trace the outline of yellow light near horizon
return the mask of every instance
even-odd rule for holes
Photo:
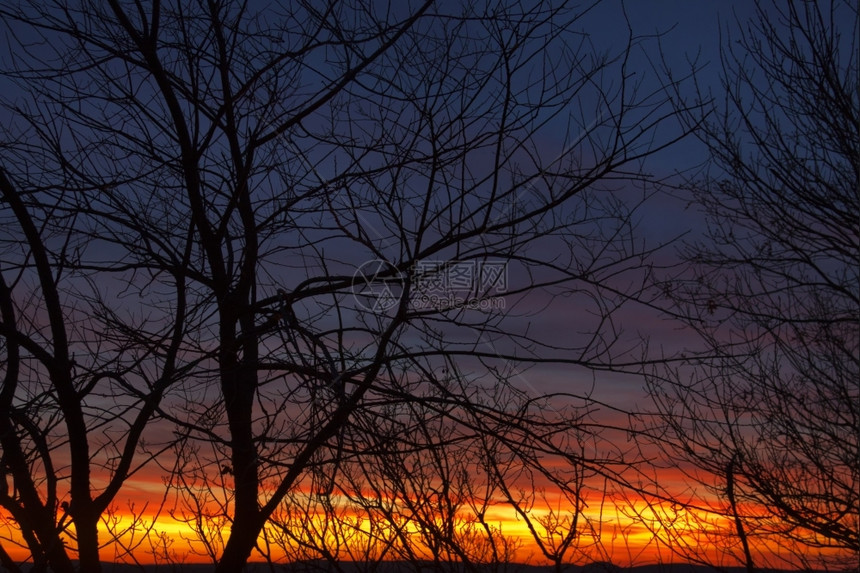
[[[697,550],[699,556],[727,566],[738,565],[737,543],[731,537],[734,525],[731,519],[714,512],[639,499],[608,497],[588,507],[579,514],[579,548],[567,554],[568,559],[580,564],[590,561],[607,561],[621,567],[683,561],[667,546],[686,547]],[[123,563],[211,563],[210,550],[219,555],[229,534],[229,521],[220,517],[198,528],[164,512],[130,511],[130,502],[125,509],[115,508],[106,513],[99,529],[103,561]],[[295,528],[286,535],[271,523],[260,537],[260,547],[266,547],[269,558],[276,562],[284,562],[302,555],[296,537],[325,543],[341,552],[336,557],[349,560],[363,557],[390,559],[398,557],[396,553],[386,554],[373,545],[408,539],[417,558],[433,558],[423,541],[419,524],[405,520],[398,527],[381,518],[376,521],[349,505],[345,499],[336,498],[330,501],[338,508],[338,522],[334,527],[329,516],[300,509],[284,519],[285,527]],[[486,523],[510,540],[518,542],[513,561],[543,564],[547,562],[539,548],[525,519],[511,506],[500,503],[489,508],[484,518]],[[28,561],[29,553],[9,520],[0,521],[0,536],[17,544],[3,543],[14,561]],[[468,535],[483,535],[482,526],[467,512],[463,512],[458,531],[465,541],[480,539]],[[549,506],[533,508],[527,515],[540,535],[539,522],[551,512]],[[764,551],[778,549],[761,537],[754,540],[756,550]],[[208,550],[199,539],[200,532],[209,537],[211,545]],[[713,539],[726,539],[727,546],[714,546]],[[73,527],[65,537],[73,547]],[[557,505],[552,510],[557,513],[567,508]],[[251,559],[262,559],[262,554],[254,554]],[[306,557],[319,556],[308,552]]]
[[[183,563],[207,563],[211,561],[198,538],[199,532],[192,524],[175,519],[166,514],[133,513],[115,508],[106,514],[99,527],[99,535],[103,546],[102,557],[105,561],[148,564],[163,562],[169,557]],[[547,562],[536,544],[526,521],[511,506],[495,505],[485,516],[486,522],[506,537],[519,542],[520,546],[512,557],[519,562],[543,563]],[[632,553],[641,557],[649,545],[653,545],[653,537],[645,528],[634,528],[634,521],[616,512],[622,519],[604,520],[602,543],[610,549],[609,556],[619,556],[617,564],[624,565]],[[353,513],[345,516],[353,521],[348,526],[354,532],[363,534],[353,538],[354,547],[342,549],[346,554],[362,555],[371,536],[380,537],[380,523],[372,523],[365,517]],[[415,553],[423,558],[432,558],[429,550],[421,544],[419,526],[414,523],[408,523],[402,533],[416,542]],[[277,538],[270,524],[267,532],[261,536],[261,545],[265,545],[267,536],[271,559],[277,561],[287,560],[287,550],[271,545],[271,540]],[[310,536],[327,530],[324,515],[305,516],[304,526]],[[11,556],[18,561],[25,561],[29,555],[25,547],[12,547]],[[228,526],[216,532],[203,526],[202,530],[226,540],[229,534]],[[335,540],[333,533],[328,533],[327,542],[344,547],[344,539]],[[548,512],[547,509],[534,509],[529,517],[535,519]],[[75,532],[70,530],[69,540]],[[107,553],[113,547],[113,554]]]

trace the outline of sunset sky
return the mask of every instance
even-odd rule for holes
[[[260,212],[272,223],[281,217],[302,231],[260,242],[282,257],[268,267],[259,264],[260,281],[253,284],[250,328],[260,342],[260,393],[252,398],[262,437],[254,436],[252,466],[260,468],[259,506],[277,494],[279,482],[292,471],[291,461],[319,431],[326,446],[308,456],[303,472],[266,526],[250,559],[278,561],[308,554],[300,538],[338,539],[338,559],[391,558],[379,553],[387,540],[413,539],[415,557],[431,559],[430,536],[412,521],[400,531],[390,525],[402,517],[397,503],[410,504],[414,513],[434,516],[432,503],[446,507],[450,514],[425,523],[460,540],[474,555],[489,555],[489,546],[481,545],[481,535],[488,531],[511,543],[509,558],[535,564],[549,563],[539,544],[563,544],[574,518],[578,532],[564,562],[586,563],[600,560],[622,566],[681,562],[685,548],[704,563],[738,567],[742,553],[737,523],[728,518],[735,458],[715,471],[727,473],[729,485],[702,468],[667,459],[657,445],[664,429],[650,412],[645,372],[665,356],[703,350],[707,343],[644,296],[625,300],[625,292],[651,292],[636,286],[660,276],[675,275],[682,243],[704,237],[705,215],[678,187],[685,178],[701,176],[709,150],[692,136],[646,158],[640,168],[652,181],[645,184],[618,177],[621,182],[600,179],[586,197],[618,201],[619,211],[637,205],[628,221],[631,237],[618,252],[607,252],[606,260],[619,256],[621,264],[599,268],[605,254],[589,252],[598,271],[594,280],[587,272],[575,280],[599,282],[605,275],[612,283],[570,288],[571,279],[554,281],[577,264],[575,247],[588,251],[600,234],[613,235],[614,229],[600,214],[592,217],[591,205],[570,207],[566,204],[553,213],[560,218],[583,216],[568,244],[558,236],[542,236],[528,244],[544,264],[531,266],[525,254],[504,267],[503,281],[492,284],[504,311],[471,308],[434,324],[432,312],[425,323],[409,332],[406,327],[388,332],[380,325],[396,313],[397,292],[394,303],[381,309],[362,307],[390,301],[380,295],[379,282],[384,290],[405,272],[390,262],[380,268],[359,267],[368,289],[358,292],[353,283],[354,307],[343,307],[325,292],[337,279],[345,286],[361,256],[376,264],[385,255],[394,261],[412,260],[406,246],[437,240],[439,259],[460,257],[482,262],[491,270],[477,237],[444,245],[445,226],[457,208],[467,211],[475,206],[467,200],[449,199],[450,204],[434,214],[438,227],[422,227],[417,239],[405,227],[397,228],[397,216],[420,218],[422,204],[391,199],[368,201],[378,218],[362,220],[361,204],[341,218],[323,216],[352,201],[348,185],[367,185],[382,198],[390,182],[392,196],[400,182],[375,173],[379,181],[363,173],[353,181],[346,178],[318,204],[295,199],[297,213],[265,210],[282,198],[262,198]],[[166,210],[163,252],[181,257],[174,260],[165,254],[166,269],[153,271],[129,255],[117,259],[127,240],[129,252],[143,242],[131,232],[125,235],[118,216],[106,223],[104,229],[117,232],[110,239],[69,239],[62,252],[93,266],[116,266],[95,281],[89,275],[80,283],[81,300],[74,300],[76,286],[63,291],[65,319],[81,337],[80,347],[89,349],[101,362],[93,370],[116,368],[109,376],[94,375],[86,399],[103,423],[92,433],[91,455],[102,467],[116,468],[123,457],[121,438],[142,410],[152,388],[161,383],[160,371],[193,373],[175,388],[167,386],[157,422],[147,426],[130,474],[102,519],[100,532],[102,561],[145,563],[211,563],[223,554],[242,476],[230,466],[234,426],[244,428],[222,400],[216,376],[223,375],[216,365],[223,324],[219,331],[211,266],[201,245],[180,248],[185,233],[193,237],[196,223],[187,222],[184,198],[177,198],[175,213],[170,213],[173,174],[152,204]],[[680,97],[696,100],[696,85],[700,94],[720,94],[721,44],[740,34],[737,26],[755,14],[751,1],[714,2],[688,0],[599,1],[576,26],[590,36],[591,50],[619,54],[628,38],[628,24],[638,39],[626,62],[627,79],[643,94],[659,94],[668,87],[665,73],[679,83]],[[129,195],[109,195],[110,188],[59,161],[46,182],[59,173],[134,220],[138,192],[148,207],[147,186],[177,166],[150,159],[153,165],[122,162],[126,150],[106,142],[90,141],[93,170],[122,182],[129,172]],[[272,154],[272,169],[245,184],[264,196],[277,175],[289,190],[318,187],[328,194],[329,178],[354,160],[356,172],[364,167],[362,154],[330,152],[309,133],[324,123],[322,113],[295,129],[298,168]],[[0,265],[25,313],[25,327],[40,332],[39,342],[47,348],[51,315],[43,303],[37,273],[19,271],[14,241],[20,241],[18,220],[2,201]],[[767,533],[777,527],[760,506],[741,500],[739,508],[756,525],[747,531],[750,551],[759,563],[797,568],[804,564],[790,543],[813,540],[808,559],[850,555],[803,531],[789,542]],[[531,164],[526,159],[529,149],[505,158],[505,173],[515,180],[522,161],[525,170],[544,164],[554,169],[565,163],[550,158],[571,156],[570,163],[587,162],[589,150],[571,152],[571,142],[579,142],[577,129],[587,123],[553,119],[529,140],[537,148]],[[375,341],[396,339],[396,356],[373,376],[389,376],[392,385],[367,394],[376,415],[346,408],[375,359]],[[248,244],[231,234],[243,202],[230,194],[234,181],[221,181],[207,188],[214,198],[212,212],[220,208],[232,214],[224,216],[227,248],[223,257],[230,264],[243,260]],[[55,506],[69,512],[69,445],[58,409],[34,415],[39,423],[50,424],[51,457],[63,468]],[[36,109],[50,117],[50,105],[41,110],[21,89],[24,81],[0,75],[0,90],[6,107],[0,109],[5,138],[23,121],[12,112]],[[20,64],[15,45],[32,46],[27,56],[36,62],[47,48],[25,35],[33,32],[5,24],[0,32],[0,63],[5,71]],[[30,142],[0,140],[0,157],[13,148],[17,181],[32,171],[33,185],[40,185],[40,159],[27,158]],[[55,398],[38,364],[22,369],[33,378],[22,392],[27,397],[9,401],[9,413],[19,404],[40,404]],[[29,561],[30,552],[7,512],[0,521],[0,543],[12,560]],[[97,321],[146,325],[156,350],[147,355],[134,342],[144,338],[144,331],[129,333],[118,327],[113,337],[101,341],[90,329]],[[495,424],[511,433],[499,436],[480,434],[470,412],[459,407],[453,396],[461,390],[488,412],[482,423]],[[173,266],[191,261],[201,269],[179,303],[169,288]],[[216,141],[200,163],[212,160],[201,172],[219,174],[238,144]],[[508,420],[497,420],[493,407],[513,416],[524,403],[540,431],[531,434]],[[497,159],[489,153],[471,161],[462,171],[478,180]],[[541,167],[537,184],[527,189],[538,202],[552,194],[551,178]],[[74,133],[60,121],[36,126],[61,141],[76,141]],[[116,316],[86,314],[103,302],[97,296],[123,301]],[[410,363],[409,353],[428,352],[427,372],[396,370]],[[8,483],[1,495],[11,502],[21,487],[13,482],[4,454],[1,477]],[[654,128],[654,140],[675,138],[683,129],[676,121]],[[373,452],[367,458],[402,460],[402,467],[364,465],[360,447]],[[171,318],[187,311],[194,325],[187,332],[171,331]],[[553,421],[563,424],[576,415],[579,435],[554,434]],[[321,430],[344,411],[353,418],[343,428],[324,435]],[[61,209],[45,215],[47,221],[84,220],[92,213],[70,215]],[[580,508],[559,492],[558,485],[578,484]],[[602,353],[598,332],[618,335],[612,352]],[[288,303],[287,292],[319,287],[320,293]],[[367,229],[377,233],[380,246],[362,251]],[[109,474],[91,476],[94,492],[108,488]],[[486,316],[505,317],[484,331],[472,327]],[[410,390],[425,389],[420,380],[431,379],[425,403]],[[627,261],[623,248],[648,253],[647,265],[632,254]],[[515,351],[535,352],[520,364],[508,358]],[[326,272],[329,281],[308,282],[310,271]],[[433,457],[420,444],[438,443],[441,459]],[[235,354],[245,360],[243,335],[235,339]],[[29,471],[41,473],[45,468],[33,453]],[[534,468],[556,469],[557,484]],[[143,128],[118,122],[117,134]],[[320,78],[335,65],[320,58]],[[403,428],[402,444],[384,438]],[[482,451],[497,447],[498,457],[488,461]],[[476,202],[483,200],[479,183],[472,188]],[[393,121],[391,125],[392,141],[403,127]],[[505,380],[508,384],[494,393],[494,379]],[[693,371],[680,368],[673,375],[694,377]],[[165,134],[162,143],[167,149],[177,139]],[[202,133],[210,118],[195,118]],[[546,289],[530,289],[535,281],[547,281]],[[365,135],[361,122],[355,127],[356,140]],[[474,392],[456,385],[465,381],[475,384]],[[318,386],[301,386],[304,380],[317,378]],[[571,349],[582,349],[584,358],[578,362]],[[329,341],[343,353],[332,358]],[[106,96],[105,110],[120,100]],[[480,208],[463,220],[479,220]],[[625,302],[606,320],[617,300]],[[61,245],[62,233],[56,233],[50,239]],[[530,206],[527,193],[515,198]],[[237,358],[231,371],[239,372],[242,364]],[[467,274],[481,267],[465,267],[459,270]],[[327,515],[338,515],[336,523],[324,520]],[[3,360],[10,354],[4,337]],[[458,233],[468,225],[450,224]],[[408,491],[429,493],[426,500]],[[296,351],[278,364],[279,355]],[[699,435],[703,449],[712,445]],[[302,98],[304,85],[293,86]],[[403,81],[421,83],[419,75]],[[73,524],[63,535],[73,538]],[[408,309],[420,317],[422,307]],[[523,455],[517,448],[536,448]],[[51,481],[38,478],[37,488]],[[611,78],[595,78],[613,86]],[[695,80],[686,77],[695,66]]]

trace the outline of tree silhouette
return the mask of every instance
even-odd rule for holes
[[[779,555],[788,555],[790,565],[822,566],[820,560],[837,554],[855,568],[860,558],[860,319],[860,218],[860,100],[858,70],[858,10],[848,2],[798,4],[762,3],[739,39],[727,35],[723,63],[723,98],[709,115],[694,116],[712,158],[707,176],[690,184],[692,195],[707,217],[707,233],[684,252],[689,268],[658,286],[676,305],[669,311],[682,317],[705,343],[700,356],[690,351],[686,367],[658,369],[649,382],[658,415],[652,434],[675,463],[695,481],[708,483],[715,504],[704,508],[698,529],[711,529],[715,514],[724,516],[734,556],[749,568],[782,566]],[[682,551],[688,556],[699,553],[703,544]]]
[[[13,45],[5,72],[10,120],[4,128],[4,209],[33,228],[14,238],[3,268],[39,273],[51,330],[41,327],[39,309],[6,294],[2,332],[12,380],[21,349],[40,357],[39,345],[53,349],[36,376],[73,370],[62,328],[76,327],[75,362],[88,373],[80,384],[52,379],[41,396],[64,414],[30,432],[22,424],[4,429],[3,458],[14,466],[17,494],[3,499],[7,512],[24,511],[23,483],[38,482],[28,495],[47,509],[39,524],[14,521],[41,564],[41,550],[57,571],[76,553],[84,570],[98,571],[97,518],[138,464],[152,459],[169,477],[172,515],[193,524],[218,571],[238,571],[278,521],[302,487],[321,495],[348,494],[357,468],[384,462],[401,436],[409,436],[409,455],[439,451],[448,438],[419,428],[445,428],[451,439],[474,444],[494,435],[505,455],[537,472],[552,473],[551,457],[597,470],[617,459],[587,459],[566,432],[580,431],[589,396],[545,396],[521,391],[523,363],[564,363],[587,369],[623,369],[613,313],[637,291],[646,254],[632,239],[632,215],[613,191],[645,177],[640,163],[684,133],[661,129],[677,117],[663,92],[648,92],[628,68],[637,39],[631,34],[617,54],[600,54],[581,27],[590,7],[520,3],[451,3],[296,2],[259,10],[245,2],[110,2],[5,3],[2,12]],[[529,327],[538,300],[559,294],[584,310],[576,330],[561,340]],[[42,464],[71,451],[71,473],[14,458],[18,441],[49,441]],[[13,383],[3,386],[4,414],[22,408],[32,420],[43,404]],[[71,522],[77,535],[63,548],[41,537],[40,526],[57,533]],[[69,483],[69,520],[54,490]],[[20,343],[27,327],[41,334],[40,344]],[[107,472],[111,483],[100,491],[99,472]]]

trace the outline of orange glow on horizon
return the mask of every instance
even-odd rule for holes
[[[621,567],[687,561],[671,548],[694,550],[700,558],[728,567],[741,565],[741,552],[732,520],[726,517],[723,502],[716,498],[690,499],[700,510],[594,487],[577,517],[577,537],[565,556],[564,563],[609,562]],[[212,517],[195,523],[194,516],[175,489],[169,491],[162,476],[139,474],[126,481],[123,499],[103,516],[100,529],[101,555],[104,562],[147,564],[210,563],[221,553],[229,535],[230,523],[215,504],[204,508]],[[345,495],[320,496],[308,490],[293,492],[293,507],[285,506],[260,537],[258,552],[252,553],[251,561],[262,561],[267,555],[274,562],[285,562],[301,558],[319,558],[319,554],[302,550],[296,538],[328,545],[342,561],[403,558],[395,551],[386,553],[385,544],[409,539],[414,558],[433,559],[418,524],[403,513],[394,516],[399,522],[352,503]],[[455,516],[457,536],[465,545],[472,544],[470,558],[479,561],[492,555],[486,544],[486,528],[504,537],[509,547],[508,560],[536,565],[549,563],[535,539],[536,534],[543,542],[558,542],[567,531],[574,516],[563,496],[546,492],[534,498],[537,502],[527,512],[528,521],[501,498],[486,506],[481,523],[465,502]],[[0,538],[6,551],[18,562],[27,562],[29,553],[10,520],[0,515]],[[787,567],[801,564],[775,543],[759,536],[752,538],[754,552],[764,565],[768,555],[780,555],[774,560]],[[673,487],[686,488],[681,472],[667,471],[660,481]],[[741,508],[747,516],[765,515],[754,506]],[[74,547],[73,527],[64,537],[69,547]],[[380,504],[397,504],[393,498],[379,499]],[[560,525],[561,533],[549,533],[552,524]],[[838,551],[821,551],[820,555],[838,556]],[[323,510],[326,505],[331,513],[327,517]]]
[[[732,524],[728,519],[663,504],[650,504],[644,499],[614,499],[611,494],[600,502],[587,507],[579,516],[581,527],[578,537],[565,559],[566,563],[610,562],[621,567],[685,561],[666,546],[673,543],[696,547],[703,539],[701,525],[706,522],[712,529],[711,536],[718,536],[720,531],[731,532]],[[195,530],[193,523],[182,521],[182,513],[163,504],[165,490],[156,491],[156,483],[133,479],[129,492],[140,494],[128,500],[125,509],[115,508],[105,514],[101,524],[102,558],[105,562],[148,564],[169,563],[212,563],[212,554],[218,556],[229,534],[229,523],[212,521]],[[355,560],[356,556],[380,558],[380,549],[371,547],[370,539],[394,538],[390,524],[383,527],[336,495],[327,501],[339,510],[338,518],[352,535],[345,545],[343,536],[335,542],[331,524],[321,512],[302,517],[306,534],[319,540],[328,536],[332,547],[338,547],[344,561]],[[514,551],[508,556],[512,561],[534,564],[548,564],[525,521],[510,505],[498,504],[487,511],[483,521],[513,543]],[[296,555],[294,547],[285,547],[291,542],[271,524],[258,543],[274,562],[284,562]],[[29,554],[19,536],[12,531],[8,519],[0,527],[6,551],[18,562],[26,561]],[[414,542],[412,549],[417,558],[432,559],[431,551],[422,543],[418,523],[409,523],[400,533]],[[714,546],[706,550],[702,549],[699,555],[726,566],[739,565],[726,548]],[[463,512],[458,534],[467,539],[469,535],[481,535],[483,530],[468,513]],[[550,515],[550,507],[534,507],[528,515],[533,525]],[[69,544],[75,535],[71,529],[66,536]],[[262,553],[254,553],[251,560],[262,560]],[[201,530],[208,539],[209,547],[201,539]]]

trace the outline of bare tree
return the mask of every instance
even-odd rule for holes
[[[51,232],[68,227],[75,248],[51,247],[47,269],[71,269],[90,282],[68,287],[68,301],[81,296],[102,321],[91,337],[117,342],[128,371],[116,391],[136,401],[141,425],[155,412],[176,431],[138,443],[138,422],[130,423],[114,487],[120,486],[136,449],[147,459],[167,447],[180,454],[179,461],[158,457],[178,495],[176,515],[185,507],[218,571],[239,571],[297,488],[310,482],[323,493],[349,489],[345,476],[359,464],[384,459],[377,428],[392,440],[427,408],[471,436],[497,435],[523,465],[551,474],[538,451],[597,468],[604,460],[585,458],[565,433],[580,424],[577,409],[529,398],[516,388],[522,362],[568,364],[588,369],[624,369],[613,312],[641,285],[645,253],[631,237],[633,220],[613,191],[644,178],[641,161],[674,141],[662,128],[677,116],[663,93],[646,91],[628,68],[637,39],[631,33],[617,54],[600,54],[583,29],[590,6],[481,2],[297,2],[256,12],[251,4],[215,2],[7,2],[1,11],[14,44],[5,75],[18,89],[8,99],[8,176],[31,198],[38,224]],[[564,294],[582,311],[577,330],[561,340],[530,328],[536,301]],[[105,508],[78,506],[71,514],[81,539],[87,516]],[[426,434],[412,447],[433,453],[441,438]],[[587,408],[588,397],[570,395],[565,400]],[[91,468],[92,456],[83,452],[79,464]],[[92,428],[80,421],[81,440]],[[87,564],[99,558],[92,544]]]
[[[420,408],[415,403],[410,427],[399,426],[394,434],[379,427],[362,430],[362,435],[370,438],[359,456],[357,451],[339,466],[342,477],[332,491],[321,491],[311,483],[305,503],[316,507],[294,510],[302,504],[294,498],[283,504],[282,519],[271,520],[290,544],[311,552],[303,557],[327,560],[333,568],[342,560],[363,563],[367,570],[373,570],[381,560],[394,560],[417,571],[429,569],[475,571],[494,566],[499,570],[512,562],[516,540],[504,537],[497,526],[487,524],[486,517],[474,511],[475,505],[496,504],[495,489],[483,487],[487,480],[476,469],[487,455],[473,431],[456,424],[433,408]],[[328,476],[321,475],[321,482],[328,482]],[[315,516],[307,526],[308,516]]]
[[[741,37],[725,36],[722,94],[712,114],[693,118],[712,157],[708,173],[689,187],[707,219],[707,233],[684,252],[688,264],[679,275],[659,285],[665,296],[676,303],[671,312],[682,317],[704,342],[700,355],[691,345],[686,366],[656,371],[649,382],[658,416],[652,428],[657,442],[692,481],[708,485],[710,504],[685,505],[700,516],[699,529],[710,529],[720,515],[723,533],[729,530],[733,556],[749,568],[780,566],[779,558],[813,567],[830,558],[846,559],[851,568],[860,565],[860,273],[860,84],[858,52],[860,18],[855,4],[835,1],[822,3],[762,3],[750,23],[741,22]],[[705,544],[681,552],[695,555]]]
[[[39,191],[23,193],[13,183],[4,171],[0,171],[0,185],[5,227],[0,272],[0,333],[3,356],[3,385],[0,394],[0,477],[0,505],[19,533],[6,541],[27,546],[35,570],[73,571],[73,556],[87,570],[98,571],[100,543],[98,532],[100,522],[105,519],[116,543],[131,530],[109,522],[115,499],[124,481],[138,470],[145,456],[136,456],[137,448],[175,371],[168,365],[146,387],[133,387],[129,379],[129,366],[147,358],[126,346],[124,333],[102,329],[108,317],[88,316],[93,309],[86,298],[70,300],[86,282],[86,277],[64,266],[60,260],[78,248],[78,239],[70,220],[58,214],[49,231],[45,229],[44,211],[31,212],[31,205],[44,199]],[[170,365],[179,347],[178,332],[165,331],[164,360]],[[5,547],[0,552],[4,567],[17,569]],[[91,332],[110,332],[93,340]],[[135,515],[131,529],[140,527]]]

